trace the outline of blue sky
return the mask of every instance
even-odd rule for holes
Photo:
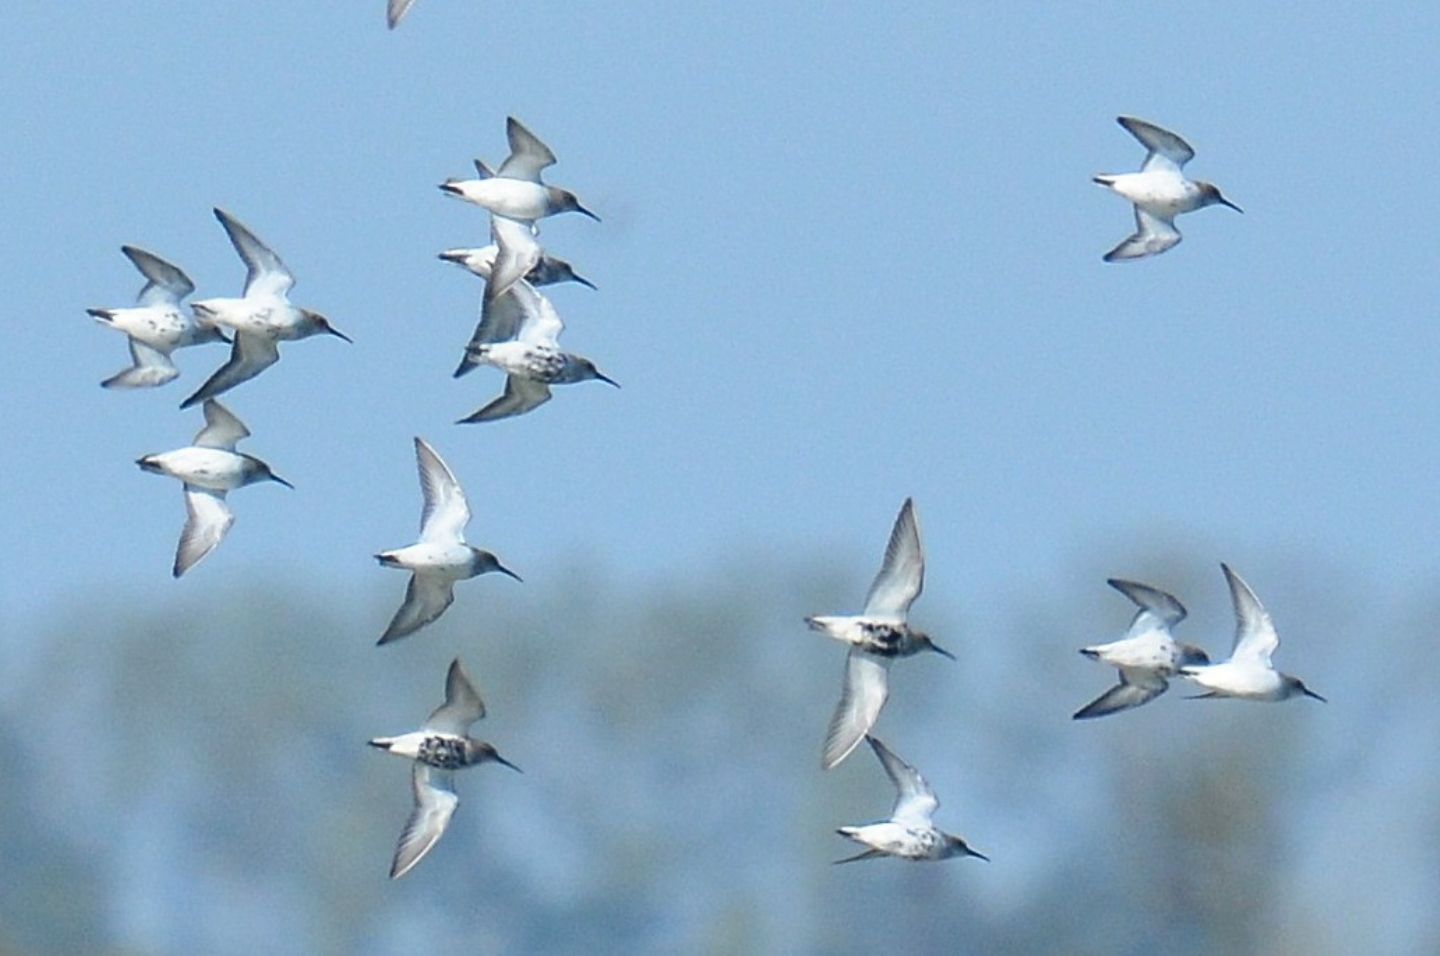
[[[419,506],[410,436],[424,435],[460,475],[477,514],[469,532],[542,594],[583,563],[620,583],[682,582],[753,560],[831,563],[864,585],[902,498],[916,497],[929,556],[926,602],[980,634],[1035,593],[1093,586],[1088,612],[1106,606],[1105,574],[1141,578],[1178,553],[1209,589],[1187,598],[1212,648],[1224,649],[1231,628],[1218,560],[1239,568],[1282,622],[1282,659],[1324,694],[1342,682],[1345,627],[1306,613],[1307,595],[1390,612],[1440,579],[1437,274],[1431,214],[1440,204],[1432,163],[1440,7],[1325,4],[1294,16],[1266,5],[1095,5],[539,3],[421,0],[397,32],[384,30],[382,1],[212,3],[19,3],[0,42],[6,332],[3,596],[9,622],[0,653],[19,661],[62,608],[95,598],[165,606],[243,578],[304,580],[339,601],[386,605],[401,587],[370,555],[412,541]],[[222,547],[178,583],[168,573],[184,510],[178,486],[138,471],[134,458],[188,444],[201,415],[175,407],[225,356],[218,346],[177,352],[182,378],[161,390],[115,395],[97,385],[125,363],[124,339],[87,319],[85,307],[130,303],[140,283],[118,247],[134,243],[180,264],[205,296],[238,294],[244,271],[209,210],[225,207],[271,244],[300,279],[293,295],[353,337],[286,344],[278,367],[222,398],[254,433],[244,446],[298,486],[244,488],[230,498],[238,520]],[[478,427],[451,424],[500,392],[498,374],[449,377],[474,321],[481,283],[434,257],[442,248],[485,242],[484,213],[444,197],[435,185],[503,155],[505,116],[517,115],[559,155],[548,180],[574,190],[603,223],[569,215],[545,222],[541,241],[601,287],[552,290],[573,348],[625,386],[572,385],[527,417]],[[1124,112],[1179,131],[1198,151],[1189,173],[1216,182],[1246,214],[1213,207],[1180,220],[1185,242],[1155,260],[1108,266],[1099,257],[1132,229],[1131,210],[1088,177],[1137,168],[1143,151],[1113,120]],[[1092,631],[1082,619],[1057,653]]]

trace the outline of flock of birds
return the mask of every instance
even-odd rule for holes
[[[214,342],[229,343],[231,357],[180,405],[182,409],[201,403],[205,424],[189,446],[137,459],[140,468],[183,482],[187,516],[171,568],[179,579],[217,547],[235,521],[225,497],[232,490],[266,480],[293,487],[260,458],[236,450],[250,430],[216,397],[255,377],[279,360],[279,343],[324,333],[351,341],[321,314],[289,301],[296,279],[277,254],[231,214],[216,208],[216,216],[248,271],[242,296],[184,302],[196,286],[180,268],[153,253],[128,245],[121,250],[146,279],[134,307],[88,309],[90,316],[128,336],[132,365],[100,383],[108,389],[150,388],[166,384],[180,375],[170,356],[177,348]],[[595,288],[563,260],[548,255],[537,240],[539,219],[572,209],[599,221],[572,193],[543,183],[540,173],[557,159],[541,140],[511,116],[506,125],[511,154],[494,171],[477,159],[475,179],[446,181],[441,190],[489,211],[491,245],[446,250],[439,255],[485,280],[478,323],[454,375],[461,376],[484,364],[506,373],[504,393],[460,422],[491,421],[524,414],[551,399],[550,386],[594,379],[618,386],[588,359],[561,350],[558,340],[564,324],[540,287],[569,280]],[[423,503],[419,539],[411,545],[377,553],[379,564],[411,572],[404,600],[378,641],[381,645],[406,637],[439,618],[453,602],[455,582],[492,571],[520,579],[491,552],[468,545],[463,535],[472,515],[463,489],[439,453],[421,437],[414,440]],[[460,659],[454,660],[447,676],[445,701],[417,732],[371,740],[372,746],[411,759],[414,805],[392,861],[391,878],[399,878],[416,865],[444,834],[457,804],[451,771],[491,760],[518,769],[467,731],[486,710]]]
[[[890,819],[864,826],[839,828],[838,833],[868,848],[838,863],[888,856],[917,861],[964,856],[986,857],[969,847],[963,839],[938,829],[931,818],[940,804],[933,790],[916,769],[898,757],[871,732],[888,697],[888,671],[894,660],[929,650],[950,659],[955,657],[908,623],[909,609],[924,588],[924,556],[913,501],[906,499],[896,519],[879,569],[859,615],[807,617],[809,627],[849,645],[840,700],[831,718],[822,753],[822,766],[829,770],[844,761],[863,739],[869,743],[898,792]],[[1170,630],[1186,616],[1186,608],[1172,595],[1141,583],[1112,579],[1108,582],[1140,608],[1122,639],[1081,649],[1081,654],[1117,668],[1119,683],[1073,715],[1075,719],[1096,718],[1144,705],[1164,692],[1175,675],[1192,681],[1206,691],[1197,697],[1279,701],[1301,695],[1324,701],[1298,678],[1276,671],[1270,660],[1280,640],[1270,617],[1247,583],[1223,563],[1237,622],[1230,658],[1215,664],[1201,648],[1175,641]]]
[[[196,288],[183,270],[153,253],[128,245],[121,250],[146,279],[135,307],[90,309],[89,315],[128,336],[132,364],[101,383],[109,389],[163,386],[180,375],[170,356],[176,349],[214,342],[230,344],[230,356],[180,407],[202,404],[205,424],[188,447],[139,458],[140,468],[183,481],[187,515],[171,570],[178,579],[217,547],[235,520],[225,500],[228,491],[266,480],[292,487],[263,460],[235,449],[250,430],[216,399],[279,361],[279,343],[325,334],[352,341],[319,313],[289,301],[295,278],[279,256],[229,213],[216,208],[215,215],[248,271],[242,296],[183,302]],[[441,191],[490,212],[490,245],[448,250],[439,255],[485,280],[479,320],[453,376],[487,364],[507,375],[503,394],[459,421],[473,424],[525,414],[550,400],[552,386],[596,379],[617,386],[588,359],[559,348],[563,322],[540,288],[567,280],[595,288],[565,261],[549,255],[539,242],[539,220],[568,210],[595,217],[571,192],[544,183],[541,173],[557,161],[551,149],[512,116],[506,121],[510,156],[495,170],[477,159],[475,178],[442,182]],[[841,694],[823,744],[822,767],[837,767],[865,740],[898,791],[889,820],[837,830],[866,849],[838,863],[888,856],[917,861],[983,855],[932,823],[940,801],[922,775],[871,733],[888,697],[888,672],[894,660],[927,651],[955,658],[907,622],[910,608],[924,587],[924,558],[914,504],[907,498],[896,518],[879,571],[859,615],[807,617],[807,625],[849,646]],[[1300,680],[1275,670],[1270,661],[1279,639],[1268,613],[1239,574],[1222,564],[1238,624],[1229,660],[1214,664],[1199,647],[1174,641],[1172,630],[1187,614],[1181,602],[1163,590],[1127,580],[1108,581],[1140,609],[1122,639],[1082,649],[1081,654],[1118,669],[1119,682],[1073,715],[1077,720],[1101,717],[1143,705],[1163,693],[1177,675],[1204,688],[1202,696],[1277,701],[1300,695],[1323,700]],[[409,636],[440,617],[453,602],[455,582],[493,571],[520,579],[492,553],[467,544],[463,533],[472,516],[462,486],[435,448],[417,436],[414,443],[423,502],[418,542],[375,555],[381,565],[411,572],[404,600],[378,641],[381,645]],[[490,744],[468,735],[486,707],[458,657],[447,672],[444,701],[415,732],[372,739],[369,745],[412,761],[413,806],[391,863],[391,878],[407,874],[443,836],[458,804],[452,773],[490,761],[518,770]],[[1165,252],[1182,240],[1174,217],[1216,203],[1240,210],[1211,183],[1186,179],[1181,169],[1195,154],[1180,136],[1142,120],[1121,116],[1118,122],[1148,149],[1141,171],[1093,178],[1134,205],[1137,230],[1104,256],[1106,261],[1132,260]],[[414,0],[388,0],[388,23],[393,30]]]

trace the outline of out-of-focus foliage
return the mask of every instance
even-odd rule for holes
[[[1331,697],[1331,705],[1184,701],[1184,684],[1140,711],[1078,724],[1068,714],[1108,685],[1113,674],[1075,655],[1076,646],[1124,629],[1130,608],[1103,586],[1105,574],[1137,569],[1087,569],[1068,584],[958,602],[976,616],[955,616],[935,581],[915,618],[961,658],[956,665],[933,655],[897,662],[878,732],[932,781],[943,802],[936,820],[994,858],[918,866],[889,861],[831,867],[852,849],[833,828],[886,816],[894,793],[864,748],[831,774],[819,771],[819,743],[839,688],[844,648],[804,629],[803,614],[853,608],[865,583],[812,571],[746,567],[702,582],[627,590],[579,572],[524,584],[485,579],[460,585],[457,604],[438,624],[390,647],[372,646],[403,584],[398,574],[353,594],[313,594],[279,582],[255,582],[144,609],[115,596],[57,609],[42,652],[8,677],[0,750],[1,953],[862,953],[1326,953],[1440,951],[1437,915],[1440,782],[1427,748],[1440,722],[1429,643],[1436,609],[1357,608],[1301,575],[1253,577],[1285,640],[1276,661]],[[490,708],[477,730],[525,773],[488,765],[456,776],[461,805],[443,842],[409,877],[390,883],[386,867],[410,803],[407,765],[364,746],[369,736],[412,730],[441,699],[445,664],[456,653],[464,658]],[[1194,612],[1185,636],[1223,655],[1230,635],[1219,572],[1161,563],[1151,578],[1182,593]],[[1362,653],[1378,619],[1413,657],[1403,663]]]

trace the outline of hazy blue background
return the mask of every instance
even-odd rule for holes
[[[1260,5],[1148,6],[419,1],[399,31],[385,31],[382,2],[21,2],[9,6],[0,51],[5,318],[0,672],[0,952],[413,952],[427,929],[441,951],[846,951],[876,944],[879,918],[903,919],[917,951],[1425,952],[1440,948],[1434,637],[1440,622],[1440,462],[1434,150],[1440,8],[1326,4],[1292,17]],[[225,356],[217,345],[176,353],[183,377],[161,390],[115,395],[96,384],[125,364],[124,338],[89,321],[85,307],[129,304],[141,282],[117,249],[131,242],[177,262],[207,295],[238,294],[244,271],[209,211],[219,204],[253,228],[300,277],[295,296],[353,337],[286,344],[280,365],[223,398],[255,434],[244,446],[297,485],[237,491],[235,527],[220,549],[179,583],[167,573],[184,513],[179,487],[136,469],[137,456],[189,444],[201,417],[175,407]],[[501,390],[494,372],[449,378],[474,321],[480,285],[434,253],[486,240],[485,215],[434,188],[505,152],[504,116],[521,117],[561,158],[548,175],[604,217],[548,220],[541,240],[601,287],[554,289],[571,347],[624,384],[569,386],[533,415],[486,426],[451,425]],[[827,867],[850,848],[831,828],[884,816],[892,795],[868,753],[823,776],[817,754],[844,658],[798,618],[858,606],[904,496],[917,498],[930,571],[916,618],[961,659],[903,663],[880,732],[940,790],[940,822],[995,858],[937,867]],[[1103,584],[1113,574],[1173,588],[1193,611],[1185,635],[1223,654],[1232,628],[1218,560],[1239,568],[1274,614],[1284,640],[1276,661],[1332,700],[1270,707],[1163,699],[1144,711],[1080,726],[1067,718],[1111,679],[1073,649],[1122,629],[1129,606]],[[362,747],[365,737],[410,728],[438,702],[446,661],[463,654],[492,707],[483,730],[527,775],[484,768],[459,779],[462,805],[447,840],[400,885],[383,878],[408,802],[406,769]],[[412,540],[419,506],[410,436],[427,436],[458,473],[477,512],[470,535],[526,578],[463,583],[446,619],[398,647],[371,648],[405,587],[369,555]],[[1087,179],[1137,167],[1143,151],[1113,120],[1121,112],[1175,128],[1198,150],[1190,169],[1243,206],[1184,217],[1185,243],[1155,260],[1108,266],[1099,257],[1133,228],[1130,209]]]

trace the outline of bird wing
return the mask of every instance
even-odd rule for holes
[[[1148,632],[1157,630],[1167,632],[1187,616],[1186,608],[1172,595],[1162,590],[1136,582],[1111,578],[1107,583],[1130,599],[1141,610],[1134,616],[1126,637],[1133,637]]]
[[[207,400],[255,377],[279,360],[278,342],[262,335],[235,331],[230,358],[181,404],[180,408],[187,408],[201,401]]]
[[[388,0],[387,15],[388,28],[393,30],[407,14],[415,0]]]
[[[203,408],[206,424],[195,436],[193,443],[196,447],[219,449],[234,451],[237,443],[251,434],[243,423],[216,400],[210,399],[205,402]]]
[[[829,723],[821,762],[824,769],[831,769],[843,761],[866,736],[874,724],[888,697],[888,659],[875,656],[858,649],[852,649],[848,654],[841,697]]]
[[[160,386],[176,378],[180,373],[167,355],[131,337],[128,344],[133,365],[103,381],[101,385],[106,388],[134,388]]]
[[[892,821],[903,826],[926,828],[932,825],[933,812],[939,807],[939,802],[932,788],[916,769],[891,752],[878,738],[866,736],[869,743],[897,790],[897,797],[891,817]]]
[[[390,872],[390,879],[398,879],[410,871],[434,846],[447,829],[459,801],[453,790],[452,775],[448,772],[435,770],[423,762],[415,761],[412,770],[412,788],[414,806],[400,837]]]
[[[545,346],[558,349],[558,339],[564,328],[564,324],[548,298],[539,292],[527,281],[520,279],[510,287],[511,294],[521,309],[523,317],[516,336],[516,340],[530,345]]]
[[[1135,137],[1149,152],[1141,168],[1142,172],[1161,169],[1177,172],[1194,156],[1194,151],[1185,140],[1176,134],[1146,121],[1131,117],[1117,117],[1117,122]]]
[[[1222,569],[1229,585],[1236,618],[1236,634],[1230,660],[1247,659],[1255,661],[1267,668],[1271,667],[1271,657],[1279,642],[1278,634],[1268,613],[1245,581],[1227,565],[1222,563]]]
[[[257,295],[285,296],[295,283],[295,278],[279,257],[242,224],[223,210],[215,207],[214,214],[226,231],[237,253],[247,266],[247,280],[244,293],[246,297]]]
[[[187,520],[181,533],[172,570],[173,577],[179,578],[214,549],[224,537],[233,523],[234,517],[224,500],[226,493],[185,484]]]
[[[138,295],[138,302],[145,306],[162,305],[178,306],[182,299],[194,291],[195,285],[182,270],[158,256],[137,247],[126,245],[121,250],[148,281]]]
[[[453,581],[441,575],[412,572],[405,598],[378,643],[383,644],[408,636],[438,618],[454,602]]]
[[[1150,669],[1120,668],[1120,682],[1073,715],[1073,719],[1086,719],[1095,718],[1142,705],[1159,696],[1168,688],[1168,682]]]
[[[1140,207],[1135,205],[1136,231],[1103,256],[1105,262],[1132,260],[1162,253],[1180,242],[1183,237],[1172,221],[1155,216]]]
[[[461,419],[459,423],[474,423],[497,420],[526,413],[549,401],[552,395],[549,387],[546,383],[510,374],[507,378],[505,390],[501,396],[466,418]]]
[[[868,592],[864,612],[865,617],[903,621],[911,605],[923,590],[924,558],[912,500],[907,498],[894,524],[881,567]]]
[[[420,540],[428,542],[463,542],[463,530],[471,518],[471,513],[463,490],[448,466],[427,442],[417,436],[414,440],[423,502],[420,529]]]
[[[516,281],[525,277],[542,260],[543,252],[528,224],[498,216],[491,215],[491,233],[497,247],[497,252],[486,286],[486,297],[497,297],[504,294]]]
[[[463,736],[475,721],[485,716],[485,706],[469,677],[460,659],[456,658],[452,662],[447,673],[445,702],[428,717],[423,730],[459,736]]]
[[[507,118],[507,137],[510,148],[510,154],[497,171],[497,176],[539,183],[541,171],[556,162],[556,156],[543,142],[512,116]]]

